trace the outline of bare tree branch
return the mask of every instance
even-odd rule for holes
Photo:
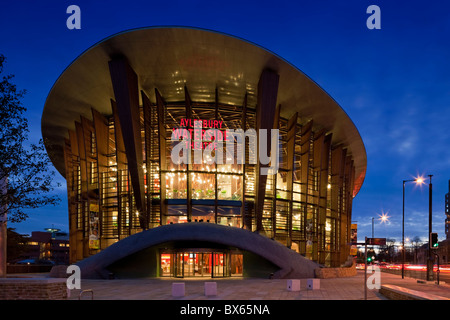
[[[42,139],[36,144],[28,143],[28,122],[24,115],[26,110],[21,101],[25,94],[25,90],[17,90],[16,86],[12,83],[13,75],[2,75],[5,57],[0,54],[0,174],[0,181],[7,181],[6,186],[0,194],[0,217],[7,213],[8,221],[21,222],[27,218],[26,210],[45,206],[58,204],[60,200],[58,196],[52,193],[54,189],[53,179],[55,174],[48,166],[50,162],[46,152]]]

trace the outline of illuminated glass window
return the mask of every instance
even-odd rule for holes
[[[215,175],[211,174],[197,173],[191,172],[191,184],[192,196],[191,194],[192,199],[215,199]]]
[[[300,204],[294,202],[292,206],[292,230],[295,232],[299,232],[303,231],[303,227],[304,223],[303,222],[303,218],[302,209]]]
[[[288,191],[287,180],[287,175],[291,173],[287,171],[278,171],[277,176],[276,185],[277,191],[276,195],[278,199],[286,199],[286,200],[290,199],[290,192]]]
[[[187,199],[187,174],[182,172],[171,172],[165,173],[166,179],[166,199]]]
[[[238,175],[222,174],[218,174],[217,177],[218,181],[217,185],[218,189],[218,199],[225,200],[234,200],[238,201],[242,199],[242,177]]]

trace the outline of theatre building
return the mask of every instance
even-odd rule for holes
[[[339,267],[348,260],[350,248],[352,202],[362,186],[366,170],[366,155],[364,145],[356,127],[340,106],[322,89],[298,69],[268,50],[236,37],[201,29],[174,27],[153,27],[122,32],[99,42],[84,52],[64,70],[49,93],[42,117],[42,131],[48,153],[55,167],[66,178],[70,229],[70,262],[79,264],[85,277],[149,277],[309,276],[315,267]]]

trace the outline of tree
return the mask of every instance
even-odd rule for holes
[[[412,239],[412,243],[414,250],[414,262],[416,265],[417,261],[417,252],[418,248],[420,248],[423,244],[422,240],[417,236],[416,236]]]
[[[56,205],[60,200],[58,196],[52,193],[55,186],[53,181],[55,173],[48,166],[49,160],[42,139],[36,144],[28,142],[28,122],[24,115],[26,110],[21,101],[25,94],[25,90],[18,90],[12,82],[14,75],[3,75],[5,57],[0,54],[0,177],[0,181],[6,181],[6,187],[0,194],[0,218],[7,214],[8,221],[15,222],[20,222],[28,218],[26,210],[51,205]]]

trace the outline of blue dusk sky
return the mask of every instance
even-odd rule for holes
[[[358,242],[372,235],[372,217],[374,221],[375,236],[402,240],[402,180],[411,179],[420,175],[433,175],[433,231],[438,233],[440,239],[444,239],[444,198],[448,190],[450,175],[450,47],[450,5],[443,1],[381,1],[377,0],[313,1],[195,1],[132,1],[31,0],[3,2],[0,8],[0,52],[7,57],[6,72],[16,75],[14,81],[19,88],[28,90],[23,102],[28,109],[31,141],[36,142],[41,136],[40,122],[45,100],[53,84],[68,65],[90,46],[111,35],[129,29],[152,26],[185,26],[209,29],[240,37],[257,44],[277,54],[298,68],[313,80],[340,104],[359,130],[367,151],[367,174],[361,190],[354,200],[352,218],[358,226]],[[9,224],[21,233],[29,233],[53,226],[68,232],[68,214],[65,181],[58,173],[57,178],[63,185],[55,191],[61,195],[61,204],[56,207],[47,207],[29,211],[29,219],[19,224]],[[428,185],[416,186],[409,182],[406,186],[405,236],[426,238],[428,231]],[[66,27],[67,9],[71,5],[78,5],[81,10],[81,30],[70,30]],[[365,24],[370,15],[366,12],[369,5],[378,5],[381,11],[381,29],[369,29]],[[388,223],[381,223],[378,219],[383,212],[389,215]]]

